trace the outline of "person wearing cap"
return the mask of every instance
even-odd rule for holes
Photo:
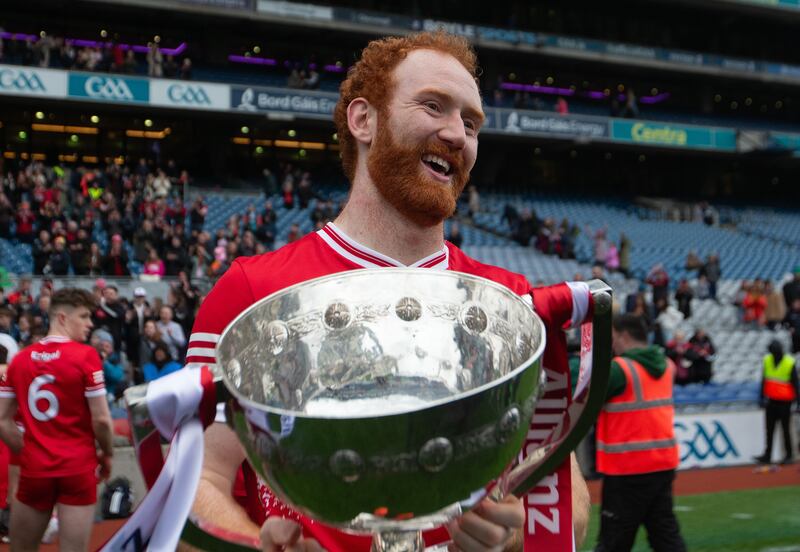
[[[114,347],[114,340],[110,333],[103,329],[98,329],[93,332],[91,336],[90,343],[96,349],[102,360],[103,372],[105,381],[106,391],[110,398],[115,397],[125,388],[124,381],[124,370],[119,356]]]
[[[140,342],[145,322],[152,316],[152,311],[147,299],[147,291],[142,287],[135,287],[133,295],[133,300],[126,312],[125,319],[126,353],[130,362],[134,367],[133,375],[134,383],[138,384],[144,381],[141,371],[141,367],[143,360],[140,356]]]
[[[783,285],[783,289],[784,301],[785,301],[787,310],[791,310],[793,302],[797,299],[800,299],[800,263],[793,268],[793,279]]]

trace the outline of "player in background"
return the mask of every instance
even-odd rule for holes
[[[92,295],[85,290],[66,288],[53,293],[50,309],[50,331],[44,339],[22,350],[9,365],[6,377],[0,386],[0,437],[14,453],[20,455],[21,471],[18,489],[11,510],[10,536],[13,550],[36,550],[56,505],[60,522],[60,550],[65,551],[87,550],[93,521],[98,478],[107,479],[110,473],[112,457],[112,423],[107,402],[101,361],[95,349],[84,343],[92,329],[91,314],[96,305]],[[25,429],[24,436],[13,420],[18,411]]]

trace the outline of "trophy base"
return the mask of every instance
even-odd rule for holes
[[[420,531],[389,531],[374,534],[371,547],[371,552],[423,552],[425,549],[425,544]]]

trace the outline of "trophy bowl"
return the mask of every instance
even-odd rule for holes
[[[301,283],[268,296],[241,313],[224,331],[217,346],[218,369],[232,398],[226,404],[227,421],[237,434],[255,471],[280,499],[311,518],[350,532],[418,531],[438,526],[478,504],[515,460],[523,444],[542,385],[541,357],[545,346],[545,326],[527,301],[502,285],[479,277],[450,271],[385,268],[344,272]]]

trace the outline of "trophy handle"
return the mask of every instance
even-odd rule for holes
[[[544,439],[540,447],[532,452],[500,479],[489,495],[498,501],[510,493],[520,498],[532,490],[542,478],[555,471],[578,445],[594,423],[605,401],[612,355],[611,331],[612,315],[612,288],[601,280],[596,279],[587,282],[593,299],[593,314],[591,323],[584,323],[581,327],[581,370],[571,403],[564,412],[562,424],[557,424],[552,433]]]

